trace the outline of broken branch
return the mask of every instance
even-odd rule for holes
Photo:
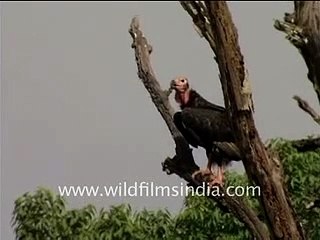
[[[320,115],[310,106],[308,102],[300,98],[300,97],[296,95],[292,98],[297,101],[299,107],[304,111],[310,115],[316,123],[320,125]]]

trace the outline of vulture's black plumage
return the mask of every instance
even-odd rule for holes
[[[178,103],[179,103],[181,111],[176,112],[174,115],[174,123],[190,145],[196,148],[201,147],[205,149],[208,160],[208,164],[205,171],[211,171],[211,167],[215,162],[218,166],[218,179],[214,182],[221,184],[223,175],[223,168],[232,160],[239,161],[241,158],[240,153],[234,142],[234,138],[225,108],[221,106],[212,103],[203,98],[199,93],[189,87],[188,80],[184,77],[179,77],[171,82],[171,87],[176,91],[175,98]],[[203,173],[204,169],[199,171]]]

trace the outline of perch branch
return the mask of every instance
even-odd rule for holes
[[[139,27],[138,17],[132,19],[129,32],[133,40],[132,48],[135,50],[135,55],[138,71],[138,75],[145,87],[149,93],[154,104],[166,123],[173,138],[176,145],[176,155],[172,158],[167,158],[162,164],[164,172],[165,171],[169,174],[176,174],[187,181],[190,185],[195,187],[203,185],[202,182],[196,181],[192,178],[192,173],[200,168],[195,163],[193,158],[192,151],[184,138],[175,126],[173,122],[173,111],[165,91],[162,90],[156,78],[151,66],[150,59],[151,48]],[[256,239],[263,240],[270,238],[265,238],[268,234],[266,227],[259,219],[253,210],[246,204],[242,198],[228,196],[224,189],[220,187],[220,196],[215,196],[209,193],[209,197],[217,202],[221,206],[225,206],[231,212],[251,230]]]
[[[299,107],[304,111],[310,115],[316,123],[320,125],[320,115],[318,114],[317,113],[308,103],[308,102],[300,98],[300,97],[296,95],[292,98],[297,101]]]
[[[187,164],[193,168],[197,168],[194,161],[193,157],[188,144],[182,135],[175,126],[172,119],[173,119],[174,110],[173,109],[169,102],[168,96],[165,91],[162,90],[159,83],[156,78],[150,62],[150,55],[152,47],[147,41],[142,32],[139,28],[139,22],[137,17],[134,17],[131,22],[129,32],[133,40],[132,47],[135,51],[135,57],[137,65],[138,71],[138,75],[151,97],[152,101],[161,115],[165,122],[171,134],[176,145],[176,151],[179,156],[184,156],[183,162]]]

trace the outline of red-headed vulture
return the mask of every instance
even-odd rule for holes
[[[206,168],[196,171],[193,175],[193,179],[199,174],[205,175],[213,173],[214,178],[209,183],[211,186],[215,184],[223,185],[224,171],[226,167],[232,160],[237,161],[241,160],[240,152],[234,143],[234,138],[231,126],[228,119],[227,113],[225,108],[221,106],[212,103],[203,98],[200,94],[190,87],[187,77],[180,76],[171,81],[171,89],[175,90],[175,101],[179,104],[181,111],[176,112],[173,119],[176,126],[191,146],[196,148],[201,147],[205,149],[208,162]]]

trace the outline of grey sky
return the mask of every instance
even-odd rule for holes
[[[1,103],[1,239],[14,239],[9,224],[14,200],[24,192],[36,190],[37,186],[45,186],[57,192],[57,185],[109,185],[124,181],[152,181],[158,185],[180,185],[180,179],[175,176],[168,176],[162,171],[160,163],[174,152],[173,142],[165,125],[136,74],[137,70],[128,29],[131,18],[135,15],[140,15],[143,30],[153,46],[152,61],[157,77],[165,88],[171,78],[181,73],[189,76],[192,86],[208,99],[219,104],[223,104],[217,68],[208,45],[194,30],[190,18],[178,3],[159,2],[155,3],[141,2],[134,3],[78,2],[32,3],[22,2],[18,3],[2,3],[1,30]],[[284,35],[273,28],[273,19],[282,17],[285,11],[292,12],[292,2],[230,2],[229,5],[240,36],[240,43],[253,85],[256,123],[264,140],[275,137],[298,138],[317,133],[318,129],[311,119],[296,106],[291,96],[298,94],[316,107],[317,101],[311,85],[306,78],[307,69],[298,52],[284,39]],[[128,202],[138,209],[165,207],[175,212],[182,207],[182,198],[119,198],[68,198],[71,207],[79,207],[92,202],[99,207]],[[197,149],[196,154],[198,164],[205,165],[204,153]]]

